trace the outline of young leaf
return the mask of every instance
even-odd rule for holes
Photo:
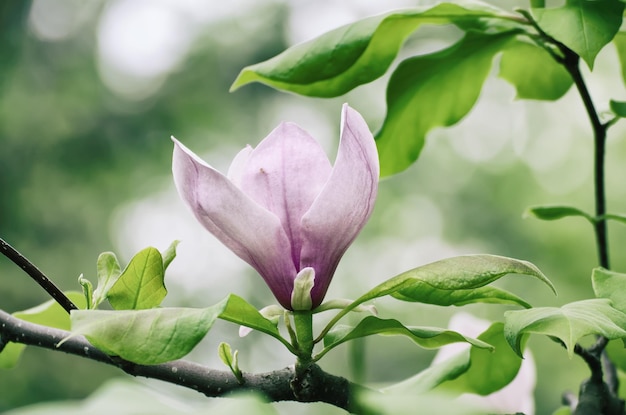
[[[595,223],[594,217],[579,209],[571,206],[561,205],[552,205],[550,206],[538,206],[530,207],[524,212],[524,216],[528,216],[532,215],[543,220],[555,220],[567,217],[576,216],[583,217],[593,224]]]
[[[488,343],[495,347],[495,351],[475,348],[470,349],[470,367],[466,372],[452,381],[440,385],[446,390],[451,390],[461,393],[475,393],[484,396],[491,394],[509,384],[517,376],[522,360],[508,345],[504,335],[504,323],[497,322],[492,324],[487,330],[480,335],[478,339]]]
[[[538,46],[524,41],[515,41],[508,44],[504,50],[501,58],[499,76],[511,83],[517,89],[517,99],[557,100],[562,97],[569,89],[573,83],[572,78],[562,65],[556,62],[545,50]]]
[[[221,319],[265,333],[281,341],[289,350],[293,352],[293,347],[281,336],[277,327],[278,319],[272,321],[264,317],[258,310],[248,303],[242,298],[231,293],[227,298],[225,306],[218,316]]]
[[[395,319],[383,319],[373,316],[368,316],[362,320],[354,327],[341,325],[334,328],[324,337],[324,344],[325,348],[320,354],[324,354],[331,349],[344,342],[358,338],[377,334],[386,335],[403,335],[408,337],[421,347],[428,348],[437,348],[450,343],[459,342],[466,342],[478,347],[492,350],[494,348],[489,344],[472,338],[466,337],[457,332],[445,329],[430,327],[407,327]]]
[[[570,357],[572,357],[575,344],[582,338],[588,335],[601,335],[609,339],[614,339],[626,337],[626,314],[612,307],[609,299],[592,299],[567,304],[559,308],[551,307],[532,308],[527,310],[509,311],[505,312],[505,337],[512,348],[521,356],[521,343],[523,335],[532,333],[541,334],[557,338],[564,344]]]
[[[490,70],[493,58],[514,37],[514,32],[507,32],[495,35],[468,32],[464,38],[449,48],[432,54],[414,57],[403,61],[396,69],[392,75],[387,88],[387,114],[382,127],[376,137],[380,160],[381,176],[388,176],[402,171],[411,165],[419,156],[427,133],[435,127],[453,125],[462,119],[476,103],[483,84]]]
[[[98,281],[97,288],[94,290],[93,295],[92,308],[97,308],[106,298],[109,291],[121,274],[121,268],[116,256],[113,252],[105,252],[100,254],[97,261],[97,267]]]
[[[545,32],[571,49],[584,59],[590,68],[593,68],[595,57],[603,47],[613,39],[621,26],[624,4],[620,1],[613,1],[566,0],[565,5],[559,8],[542,9],[532,9],[537,23]]]
[[[592,283],[595,295],[599,298],[605,298],[610,299],[614,308],[626,313],[626,292],[623,287],[626,287],[626,274],[619,273],[602,268],[595,268],[592,273]]]
[[[511,16],[495,8],[480,4],[461,6],[448,3],[443,3],[430,8],[416,8],[367,18],[331,31],[312,40],[292,47],[272,59],[244,68],[232,85],[231,91],[251,82],[260,82],[275,88],[308,96],[329,97],[342,95],[355,87],[372,81],[383,75],[389,67],[407,36],[423,24],[455,24],[481,28],[485,30],[495,31],[497,24],[484,23],[489,19],[509,21]]]
[[[525,308],[529,308],[532,306],[518,296],[501,289],[495,287],[487,286],[470,289],[463,289],[451,290],[439,289],[432,286],[425,282],[417,281],[407,287],[390,294],[395,298],[403,301],[418,302],[443,306],[460,306],[475,303],[506,304],[513,304],[520,305]]]
[[[164,283],[164,264],[160,252],[155,248],[149,247],[136,254],[108,292],[107,297],[113,308],[117,310],[136,310],[152,308],[158,306],[165,297],[167,293]]]
[[[241,383],[243,379],[241,370],[239,369],[238,362],[238,353],[237,349],[233,354],[231,347],[228,343],[222,342],[218,347],[218,354],[223,363],[229,368],[240,383]]]
[[[54,300],[50,300],[40,305],[23,311],[13,313],[13,316],[22,320],[37,324],[66,330],[70,330],[70,318],[67,312]],[[25,346],[23,344],[9,343],[0,353],[0,368],[12,368],[17,362]],[[71,291],[64,293],[70,300],[80,308],[85,308],[87,304],[83,293]]]
[[[149,365],[162,363],[178,359],[189,353],[206,334],[226,305],[226,299],[213,306],[205,309],[180,308],[160,308],[145,310],[133,310],[111,311],[105,310],[71,311],[72,335],[83,335],[96,347],[108,354],[121,357],[135,363]]]
[[[86,303],[86,308],[89,309],[95,308],[92,302],[93,300],[93,287],[92,283],[81,274],[78,279],[78,281],[82,288]]]
[[[176,255],[176,251],[177,247],[180,242],[179,240],[174,240],[170,245],[162,254],[163,262],[163,267],[164,271],[167,269],[171,262],[175,259]]]

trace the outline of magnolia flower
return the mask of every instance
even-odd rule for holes
[[[257,270],[282,306],[291,310],[315,309],[322,302],[340,259],[370,217],[376,197],[378,185],[379,165],[374,139],[361,115],[345,104],[342,110],[339,150],[333,167],[321,146],[305,131],[293,123],[281,123],[255,148],[248,146],[236,155],[226,176],[206,163],[174,138],[173,171],[175,184],[183,200],[189,205],[199,222],[233,252]]]

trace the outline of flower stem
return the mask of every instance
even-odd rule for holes
[[[312,362],[312,353],[314,344],[313,340],[312,311],[293,311],[294,324],[297,340],[298,363],[307,366]]]

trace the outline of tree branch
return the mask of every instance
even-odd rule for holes
[[[9,244],[0,237],[0,252],[18,266],[34,280],[56,301],[69,313],[72,309],[79,309],[54,283],[33,264],[25,257]]]
[[[231,372],[215,370],[191,361],[181,360],[155,365],[140,365],[115,357],[109,356],[93,346],[82,336],[71,337],[60,345],[58,343],[69,336],[70,332],[26,322],[0,310],[0,343],[14,342],[59,351],[117,367],[130,375],[156,379],[195,390],[209,397],[219,397],[226,396],[235,392],[252,391],[262,394],[270,401],[324,402],[354,413],[363,412],[354,395],[367,388],[351,383],[347,379],[329,374],[316,365],[311,365],[307,372],[297,377],[293,366],[270,372],[257,374],[243,373],[243,382],[239,382]]]

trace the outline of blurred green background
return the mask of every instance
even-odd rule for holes
[[[399,1],[373,5],[368,1],[237,1],[218,6],[215,2],[38,0],[0,2],[0,236],[17,248],[65,290],[76,290],[79,273],[95,281],[95,262],[100,252],[113,250],[124,264],[138,250],[150,244],[164,250],[173,239],[181,239],[178,256],[167,278],[170,305],[204,307],[235,291],[260,308],[274,300],[257,275],[197,225],[174,191],[170,171],[173,134],[219,169],[226,169],[231,158],[246,144],[256,145],[280,120],[296,121],[320,140],[332,158],[337,146],[340,104],[347,102],[361,112],[375,132],[384,117],[384,78],[338,99],[322,100],[282,94],[260,85],[250,85],[232,94],[227,91],[240,69],[338,25],[413,2]],[[492,253],[529,260],[539,266],[557,286],[558,298],[538,283],[510,276],[500,283],[538,306],[555,306],[592,296],[589,274],[597,262],[591,226],[579,219],[545,222],[521,218],[526,206],[548,203],[570,203],[592,212],[592,143],[590,129],[580,101],[573,90],[556,103],[515,101],[512,87],[492,76],[484,88],[479,105],[456,127],[432,132],[417,164],[404,173],[381,181],[379,199],[372,219],[340,265],[327,298],[352,298],[394,274],[436,259],[466,253]],[[85,398],[108,378],[125,376],[118,370],[58,353],[28,348],[17,368],[0,371],[0,412],[37,402]],[[332,372],[379,383],[400,380],[427,366],[434,352],[419,350],[409,340],[384,337],[363,342],[365,362],[360,373],[351,366],[348,347],[330,353],[321,364]],[[588,371],[578,359],[570,361],[557,345],[543,338],[532,338],[529,344],[538,363],[537,414],[547,413],[558,406],[563,390],[576,390]],[[215,347],[224,339],[240,350],[242,369],[251,371],[272,370],[292,363],[291,357],[277,350],[275,343],[255,333],[241,340],[235,328],[219,322],[211,335],[192,353],[192,359],[220,368]],[[28,308],[47,300],[45,293],[4,257],[0,259],[0,308],[12,312]],[[626,145],[623,126],[618,125],[610,131],[607,154],[608,202],[611,212],[626,212]],[[626,98],[613,46],[608,46],[600,55],[588,82],[600,110],[608,109],[608,98]],[[400,317],[407,324],[445,326],[453,310],[380,300],[377,305],[381,316]],[[437,49],[459,37],[452,27],[422,29],[409,39],[405,52]],[[626,231],[617,225],[610,225],[613,269],[626,271]],[[506,306],[472,306],[467,309],[479,317],[500,321]],[[520,2],[497,2],[500,7],[526,6]],[[164,386],[148,382],[158,390]]]

